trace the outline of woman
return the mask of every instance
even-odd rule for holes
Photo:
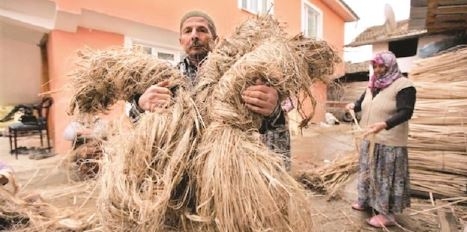
[[[373,227],[383,227],[395,225],[394,213],[401,213],[403,209],[410,206],[408,160],[407,144],[408,138],[408,120],[412,117],[416,96],[416,91],[411,81],[402,76],[397,64],[396,58],[393,53],[387,51],[376,54],[371,62],[374,73],[371,77],[367,89],[356,102],[347,104],[347,110],[362,111],[360,126],[365,129],[364,135],[360,151],[358,185],[358,201],[351,205],[353,209],[362,211],[371,208],[379,213],[366,221]]]

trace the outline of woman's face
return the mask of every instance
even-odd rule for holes
[[[373,64],[373,70],[376,77],[379,78],[383,76],[387,71],[386,65],[385,67],[384,64]]]

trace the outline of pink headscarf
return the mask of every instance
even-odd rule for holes
[[[375,57],[371,61],[371,65],[378,64],[383,64],[387,68],[387,72],[382,76],[380,78],[376,78],[375,74],[371,75],[368,87],[372,89],[384,89],[390,85],[396,80],[403,76],[398,66],[396,57],[393,53],[389,51],[384,52],[376,53]]]

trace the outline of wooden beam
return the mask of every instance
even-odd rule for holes
[[[427,15],[427,7],[411,7],[410,12],[410,18],[412,19],[417,18],[421,18],[425,19]]]
[[[410,19],[409,24],[409,29],[420,30],[425,29],[426,27],[425,19]]]
[[[463,5],[467,4],[467,0],[437,0],[438,4],[438,5],[442,6],[449,5]]]
[[[467,14],[451,14],[445,15],[439,14],[441,15],[436,15],[435,21],[436,20],[437,22],[446,21],[467,21]]]
[[[434,28],[467,28],[467,24],[464,23],[466,22],[438,22],[431,24],[427,24],[427,28],[429,29]]]
[[[427,5],[427,0],[411,0],[411,6],[414,7],[426,7]]]
[[[434,13],[435,14],[467,14],[467,5],[463,5],[461,6],[442,6],[444,7],[438,6]]]
[[[447,32],[461,31],[465,31],[467,29],[464,27],[427,27],[427,31],[430,33]]]
[[[437,3],[437,1],[432,0],[428,2],[427,14],[426,19],[426,24],[433,23],[435,20],[435,15],[436,17],[435,11],[438,6]]]

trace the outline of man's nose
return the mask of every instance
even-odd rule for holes
[[[191,33],[191,39],[194,40],[199,39],[199,34],[197,30],[193,30]]]

